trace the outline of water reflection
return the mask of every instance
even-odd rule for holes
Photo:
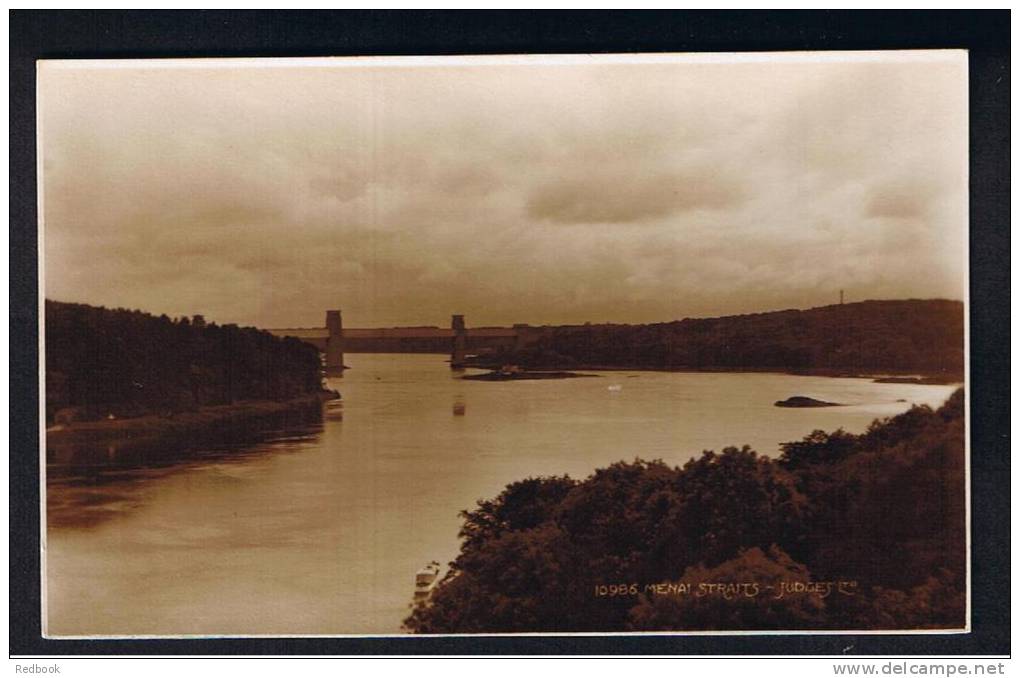
[[[323,429],[324,407],[316,406],[265,416],[256,422],[246,422],[243,426],[226,424],[202,433],[153,439],[57,444],[47,445],[47,523],[49,527],[93,527],[106,520],[142,503],[132,488],[159,478],[214,464],[243,465],[261,456],[298,450],[314,444]]]
[[[447,562],[458,554],[461,511],[499,493],[510,482],[531,476],[568,474],[577,479],[620,459],[657,458],[678,466],[705,450],[746,443],[763,454],[777,455],[782,442],[799,439],[814,429],[863,432],[874,418],[902,413],[914,402],[939,406],[955,387],[873,383],[867,380],[764,374],[622,372],[591,379],[491,383],[460,380],[440,355],[353,354],[343,381],[344,401],[319,410],[311,420],[261,431],[250,444],[231,437],[159,451],[133,452],[117,446],[50,450],[46,560],[48,632],[55,635],[110,634],[291,634],[398,633],[412,596],[415,573],[431,560]],[[772,404],[794,394],[847,404],[839,408],[783,409]]]

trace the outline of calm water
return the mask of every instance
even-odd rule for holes
[[[871,383],[867,380],[763,374],[615,372],[588,379],[500,383],[460,381],[440,356],[348,354],[345,361],[354,368],[331,384],[343,392],[343,406],[328,408],[324,421],[278,433],[265,443],[208,448],[142,468],[119,464],[113,451],[101,466],[53,465],[48,489],[47,600],[50,635],[241,634],[351,634],[396,633],[409,607],[415,571],[432,559],[447,563],[457,553],[458,512],[496,494],[510,481],[530,476],[566,473],[580,478],[613,461],[640,457],[680,464],[704,450],[748,443],[760,452],[775,456],[780,442],[798,439],[815,429],[863,431],[873,419],[903,412],[913,403],[941,404],[955,387]],[[848,404],[832,409],[783,409],[771,404],[794,394]]]

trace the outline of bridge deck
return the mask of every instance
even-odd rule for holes
[[[398,327],[394,328],[343,328],[342,333],[344,338],[359,339],[394,338],[453,338],[455,332],[450,328],[427,327]],[[303,339],[326,339],[329,335],[327,328],[280,328],[266,330],[278,336],[291,336]],[[494,338],[502,337],[508,338],[517,336],[518,332],[517,328],[493,327],[472,327],[466,329],[467,336]]]

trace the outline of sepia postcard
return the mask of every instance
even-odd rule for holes
[[[970,630],[968,383],[968,59],[965,50],[334,58],[43,60],[37,70],[41,375],[42,613],[46,638],[467,635],[474,634],[961,633]]]

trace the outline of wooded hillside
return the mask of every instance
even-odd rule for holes
[[[119,417],[190,410],[205,405],[220,405],[242,400],[282,400],[318,391],[321,384],[321,363],[315,348],[294,338],[280,338],[259,329],[208,323],[201,319],[158,317],[136,310],[114,309],[46,300],[45,309],[46,397],[48,421],[61,409],[75,408],[75,419],[98,418],[112,413]]]

